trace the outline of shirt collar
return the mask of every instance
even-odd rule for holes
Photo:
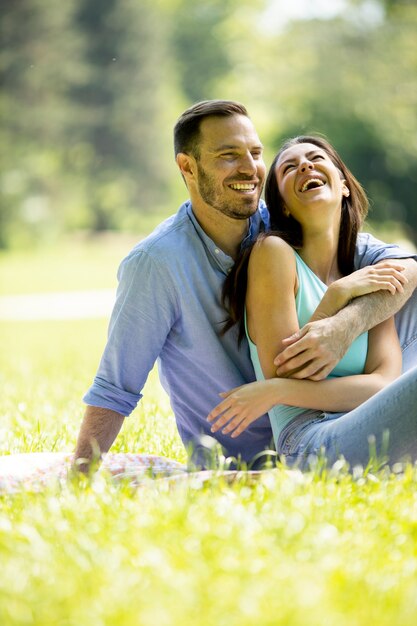
[[[185,203],[186,211],[199,237],[203,243],[209,255],[224,273],[229,273],[234,263],[234,259],[222,251],[204,231],[198,222],[192,210],[191,200]],[[261,200],[259,204],[259,209],[249,220],[249,226],[247,234],[241,244],[241,250],[254,241],[258,234],[269,227],[269,215],[265,203]]]

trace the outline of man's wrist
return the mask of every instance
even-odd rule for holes
[[[359,314],[359,310],[354,305],[355,300],[351,300],[344,308],[342,308],[333,316],[329,320],[334,332],[338,336],[341,343],[345,343],[346,349],[359,335],[367,330],[365,323],[367,318]]]

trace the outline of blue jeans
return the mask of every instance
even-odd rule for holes
[[[403,365],[403,372],[417,365],[417,288],[411,297],[403,308],[395,317],[397,331],[402,349]]]
[[[340,456],[344,457],[351,467],[358,465],[365,467],[374,453],[380,458],[386,456],[390,465],[407,460],[417,461],[417,289],[406,305],[396,317],[397,329],[403,353],[403,374],[387,387],[353,410],[347,413],[324,413],[317,411],[307,411],[295,419],[283,429],[278,439],[277,450],[279,455],[285,457],[287,465],[307,469],[312,459],[324,454],[330,467]]]

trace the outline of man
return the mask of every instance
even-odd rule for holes
[[[165,221],[148,237],[136,246],[120,266],[117,298],[110,324],[108,341],[94,383],[83,400],[88,404],[77,443],[76,459],[87,459],[80,469],[87,470],[89,461],[97,451],[107,452],[119,431],[125,418],[135,408],[149,372],[158,358],[162,384],[169,394],[181,438],[197,464],[205,465],[200,445],[201,436],[212,434],[206,417],[219,400],[219,392],[255,380],[246,342],[238,346],[236,329],[220,334],[225,315],[221,302],[222,285],[240,248],[266,226],[268,218],[263,204],[259,202],[265,174],[261,143],[246,110],[241,104],[229,101],[206,101],[194,105],[181,115],[174,130],[176,160],[191,198],[181,206],[177,214]],[[288,342],[288,347],[277,362],[279,374],[304,365],[298,375],[320,378],[339,360],[355,337],[399,310],[417,285],[417,265],[413,259],[404,259],[405,272],[409,281],[404,294],[377,293],[360,298],[329,321],[312,323]],[[248,463],[270,446],[271,432],[268,416],[264,416],[251,425],[239,438],[233,439],[219,432],[215,436],[228,455]],[[393,246],[386,246],[365,235],[359,242],[357,253],[358,267],[384,259],[410,256]],[[411,328],[407,328],[406,339],[411,337]]]

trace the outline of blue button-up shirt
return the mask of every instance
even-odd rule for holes
[[[255,378],[246,339],[238,347],[236,327],[224,334],[220,333],[226,315],[221,303],[221,291],[226,276],[233,264],[233,259],[220,250],[201,228],[188,201],[181,206],[177,214],[165,221],[149,236],[138,244],[122,262],[118,273],[119,283],[116,301],[109,327],[108,341],[93,384],[83,399],[88,404],[113,410],[125,416],[129,415],[136,406],[149,373],[158,358],[161,383],[169,395],[180,435],[187,448],[198,445],[201,435],[210,435],[210,425],[206,419],[209,412],[220,400],[218,393],[251,381]],[[271,447],[272,434],[268,416],[262,416],[235,440],[217,431],[216,438],[225,449],[225,454],[248,461],[264,449]],[[359,240],[357,262],[360,267],[396,253],[365,234]],[[259,211],[251,218],[249,232],[243,244],[255,237],[262,228],[268,225],[268,214],[262,202]]]

